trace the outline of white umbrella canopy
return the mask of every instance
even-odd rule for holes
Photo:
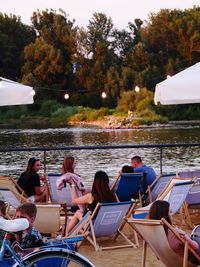
[[[184,104],[196,103],[200,103],[200,63],[198,63],[180,72],[168,79],[167,79],[160,83],[156,85],[154,99],[154,101],[156,105],[159,103],[163,105]]]
[[[33,104],[34,103],[33,96],[33,88],[29,86],[24,85],[20,83],[0,77],[0,106],[13,105]]]

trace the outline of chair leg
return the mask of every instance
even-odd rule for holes
[[[147,246],[147,242],[146,244],[145,240],[143,240],[143,246],[142,259],[142,267],[145,267],[146,265],[146,260]]]
[[[184,251],[183,263],[183,267],[187,267],[188,259],[188,242],[185,242]]]

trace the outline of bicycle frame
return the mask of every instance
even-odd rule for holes
[[[11,254],[14,260],[18,263],[20,267],[25,267],[22,263],[20,257],[14,250],[11,246],[10,237],[11,239],[11,234],[7,233],[6,233],[4,238],[2,244],[0,251],[0,263],[3,259],[3,255],[4,256],[6,251],[8,250]]]

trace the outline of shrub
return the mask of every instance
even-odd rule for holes
[[[93,109],[86,107],[82,107],[79,111],[79,112],[72,116],[70,119],[71,122],[89,121],[94,121],[100,119],[101,119],[105,116],[109,114],[109,110],[106,108],[100,108],[99,110]]]
[[[60,107],[55,111],[52,113],[52,118],[54,121],[65,122],[63,121],[68,121],[68,119],[79,111],[79,107],[77,106],[68,106],[66,107]]]

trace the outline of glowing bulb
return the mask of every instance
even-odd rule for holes
[[[101,96],[102,98],[106,98],[107,96],[108,95],[104,92],[102,92]]]
[[[139,86],[135,86],[135,92],[139,92],[140,90]]]
[[[172,77],[169,75],[167,75],[167,79],[170,79]]]
[[[31,91],[32,96],[35,96],[36,92],[34,89]]]
[[[69,94],[67,92],[64,96],[64,97],[66,100],[69,99]]]

